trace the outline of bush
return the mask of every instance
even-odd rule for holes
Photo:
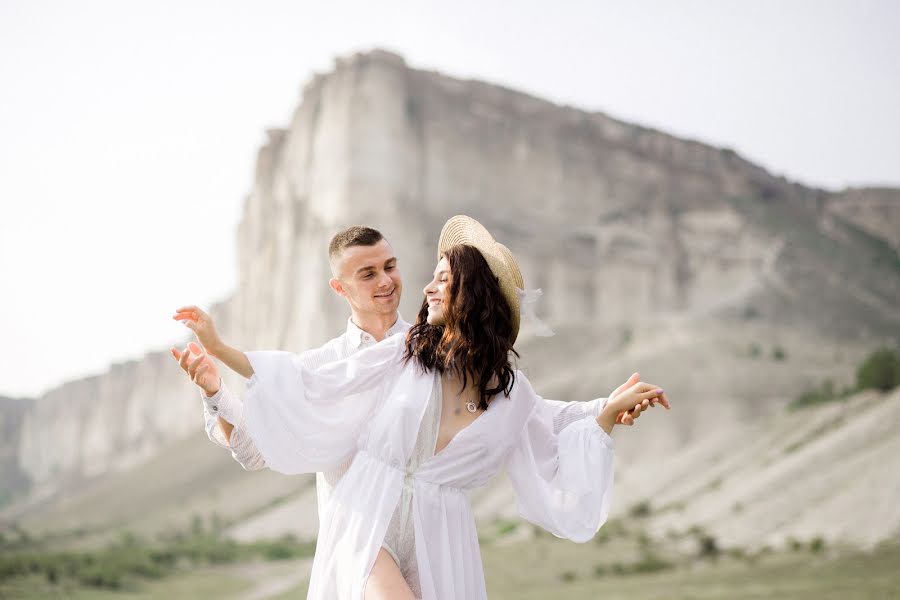
[[[577,578],[577,574],[573,571],[565,571],[559,575],[559,580],[566,582],[572,582]]]
[[[699,546],[698,555],[702,558],[716,558],[720,555],[720,550],[717,543],[716,538],[710,535],[704,534],[699,539]]]
[[[786,351],[780,346],[775,346],[772,351],[772,356],[773,360],[780,362],[786,360],[787,356]]]
[[[674,567],[674,564],[663,559],[651,553],[643,555],[641,559],[632,566],[632,571],[636,573],[652,573],[670,569]]]
[[[806,391],[791,402],[788,406],[788,410],[795,410],[807,407],[826,403],[843,398],[847,394],[837,394],[834,389],[834,384],[829,378],[823,382],[819,388],[813,388]]]
[[[648,517],[651,512],[651,506],[649,501],[645,500],[634,505],[630,510],[630,514],[632,517],[641,518]]]
[[[824,539],[820,536],[818,536],[810,541],[809,549],[813,553],[817,554],[822,552],[825,547],[825,543]]]
[[[883,348],[874,352],[867,357],[857,370],[857,389],[876,389],[882,391],[890,391],[900,383],[900,353],[887,348]]]

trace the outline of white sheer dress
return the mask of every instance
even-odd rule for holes
[[[435,375],[403,360],[404,336],[394,336],[349,358],[310,370],[288,352],[246,352],[255,373],[248,383],[243,413],[246,429],[269,468],[286,473],[309,473],[326,470],[352,456],[351,466],[335,488],[322,514],[308,597],[315,600],[363,599],[366,582],[380,548],[389,537],[388,526],[396,517],[400,532],[412,530],[412,544],[392,548],[402,561],[404,549],[413,548],[416,592],[425,600],[477,600],[486,598],[485,581],[468,491],[480,487],[505,468],[513,486],[520,516],[558,536],[582,543],[591,539],[608,517],[613,487],[613,440],[598,426],[593,411],[554,432],[554,404],[542,400],[519,370],[510,394],[494,397],[488,409],[455,436],[441,452],[415,460],[422,421],[434,399]],[[419,443],[435,447],[429,436]]]

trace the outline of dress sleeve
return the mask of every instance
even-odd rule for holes
[[[598,417],[603,408],[606,404],[608,398],[598,398],[587,402],[575,401],[564,401],[547,399],[543,399],[544,403],[548,404],[553,412],[553,427],[554,433],[558,434],[569,425],[588,416]]]
[[[531,412],[510,455],[507,471],[514,489],[519,513],[522,517],[559,537],[581,543],[591,539],[607,519],[612,499],[614,450],[613,440],[599,425],[593,415],[588,414],[573,422],[557,433],[554,429],[555,406],[538,397],[526,379],[519,372],[516,385],[523,387],[517,393],[533,396]]]
[[[270,469],[288,474],[328,471],[348,458],[355,450],[364,426],[381,403],[383,386],[394,379],[402,366],[403,336],[394,336],[342,360],[327,363],[316,368],[309,368],[300,357],[289,352],[267,351],[246,353],[254,372],[248,382],[243,409],[243,418],[246,432]]]

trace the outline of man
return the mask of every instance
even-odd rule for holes
[[[345,358],[390,336],[407,331],[411,326],[399,316],[398,308],[402,291],[402,280],[396,257],[391,246],[380,232],[369,227],[353,226],[333,236],[329,246],[329,258],[332,274],[329,284],[333,291],[347,300],[351,312],[346,331],[317,349],[305,351],[297,357],[305,367],[313,369],[325,363]],[[244,429],[242,418],[242,402],[231,394],[220,378],[217,366],[208,356],[216,357],[234,371],[248,379],[254,374],[248,359],[242,352],[225,344],[217,334],[212,318],[196,306],[178,308],[173,318],[182,322],[193,331],[204,348],[192,343],[182,351],[172,348],[171,352],[182,368],[203,391],[207,435],[215,443],[231,450],[234,458],[247,470],[257,470],[266,467],[265,461]],[[570,423],[582,418],[588,413],[598,414],[607,399],[599,398],[588,403],[544,400],[553,406],[555,413],[554,429],[558,432]],[[319,515],[323,510],[330,493],[348,468],[353,458],[352,454],[328,472],[317,473],[317,496]],[[617,423],[631,425],[641,412],[636,408],[633,412],[620,414]],[[614,397],[621,391],[639,381],[639,374],[635,373],[609,396]]]
[[[332,274],[329,284],[333,291],[347,300],[351,313],[345,332],[319,348],[300,353],[299,358],[305,366],[311,368],[346,357],[361,349],[371,346],[389,336],[407,331],[410,326],[397,314],[402,290],[402,281],[396,258],[390,245],[380,232],[372,228],[355,226],[340,232],[333,237],[329,246],[329,258]],[[266,467],[264,460],[244,430],[241,418],[242,404],[221,382],[215,363],[208,359],[202,348],[193,345],[190,352],[179,353],[177,349],[172,349],[173,355],[191,375],[187,361],[190,354],[195,355],[193,368],[207,367],[195,381],[206,392],[203,396],[207,434],[214,443],[231,450],[234,458],[247,470],[257,470]],[[235,372],[247,378],[253,375],[249,363],[243,353],[223,343],[216,332],[212,318],[196,306],[180,307],[173,318],[183,321],[196,335],[208,354],[218,358]],[[351,456],[328,473],[317,473],[317,496],[319,512],[323,509],[330,492],[350,465]]]

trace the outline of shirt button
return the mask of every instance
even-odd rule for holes
[[[217,405],[214,405],[210,407],[213,412],[217,412],[218,411],[218,407]]]

